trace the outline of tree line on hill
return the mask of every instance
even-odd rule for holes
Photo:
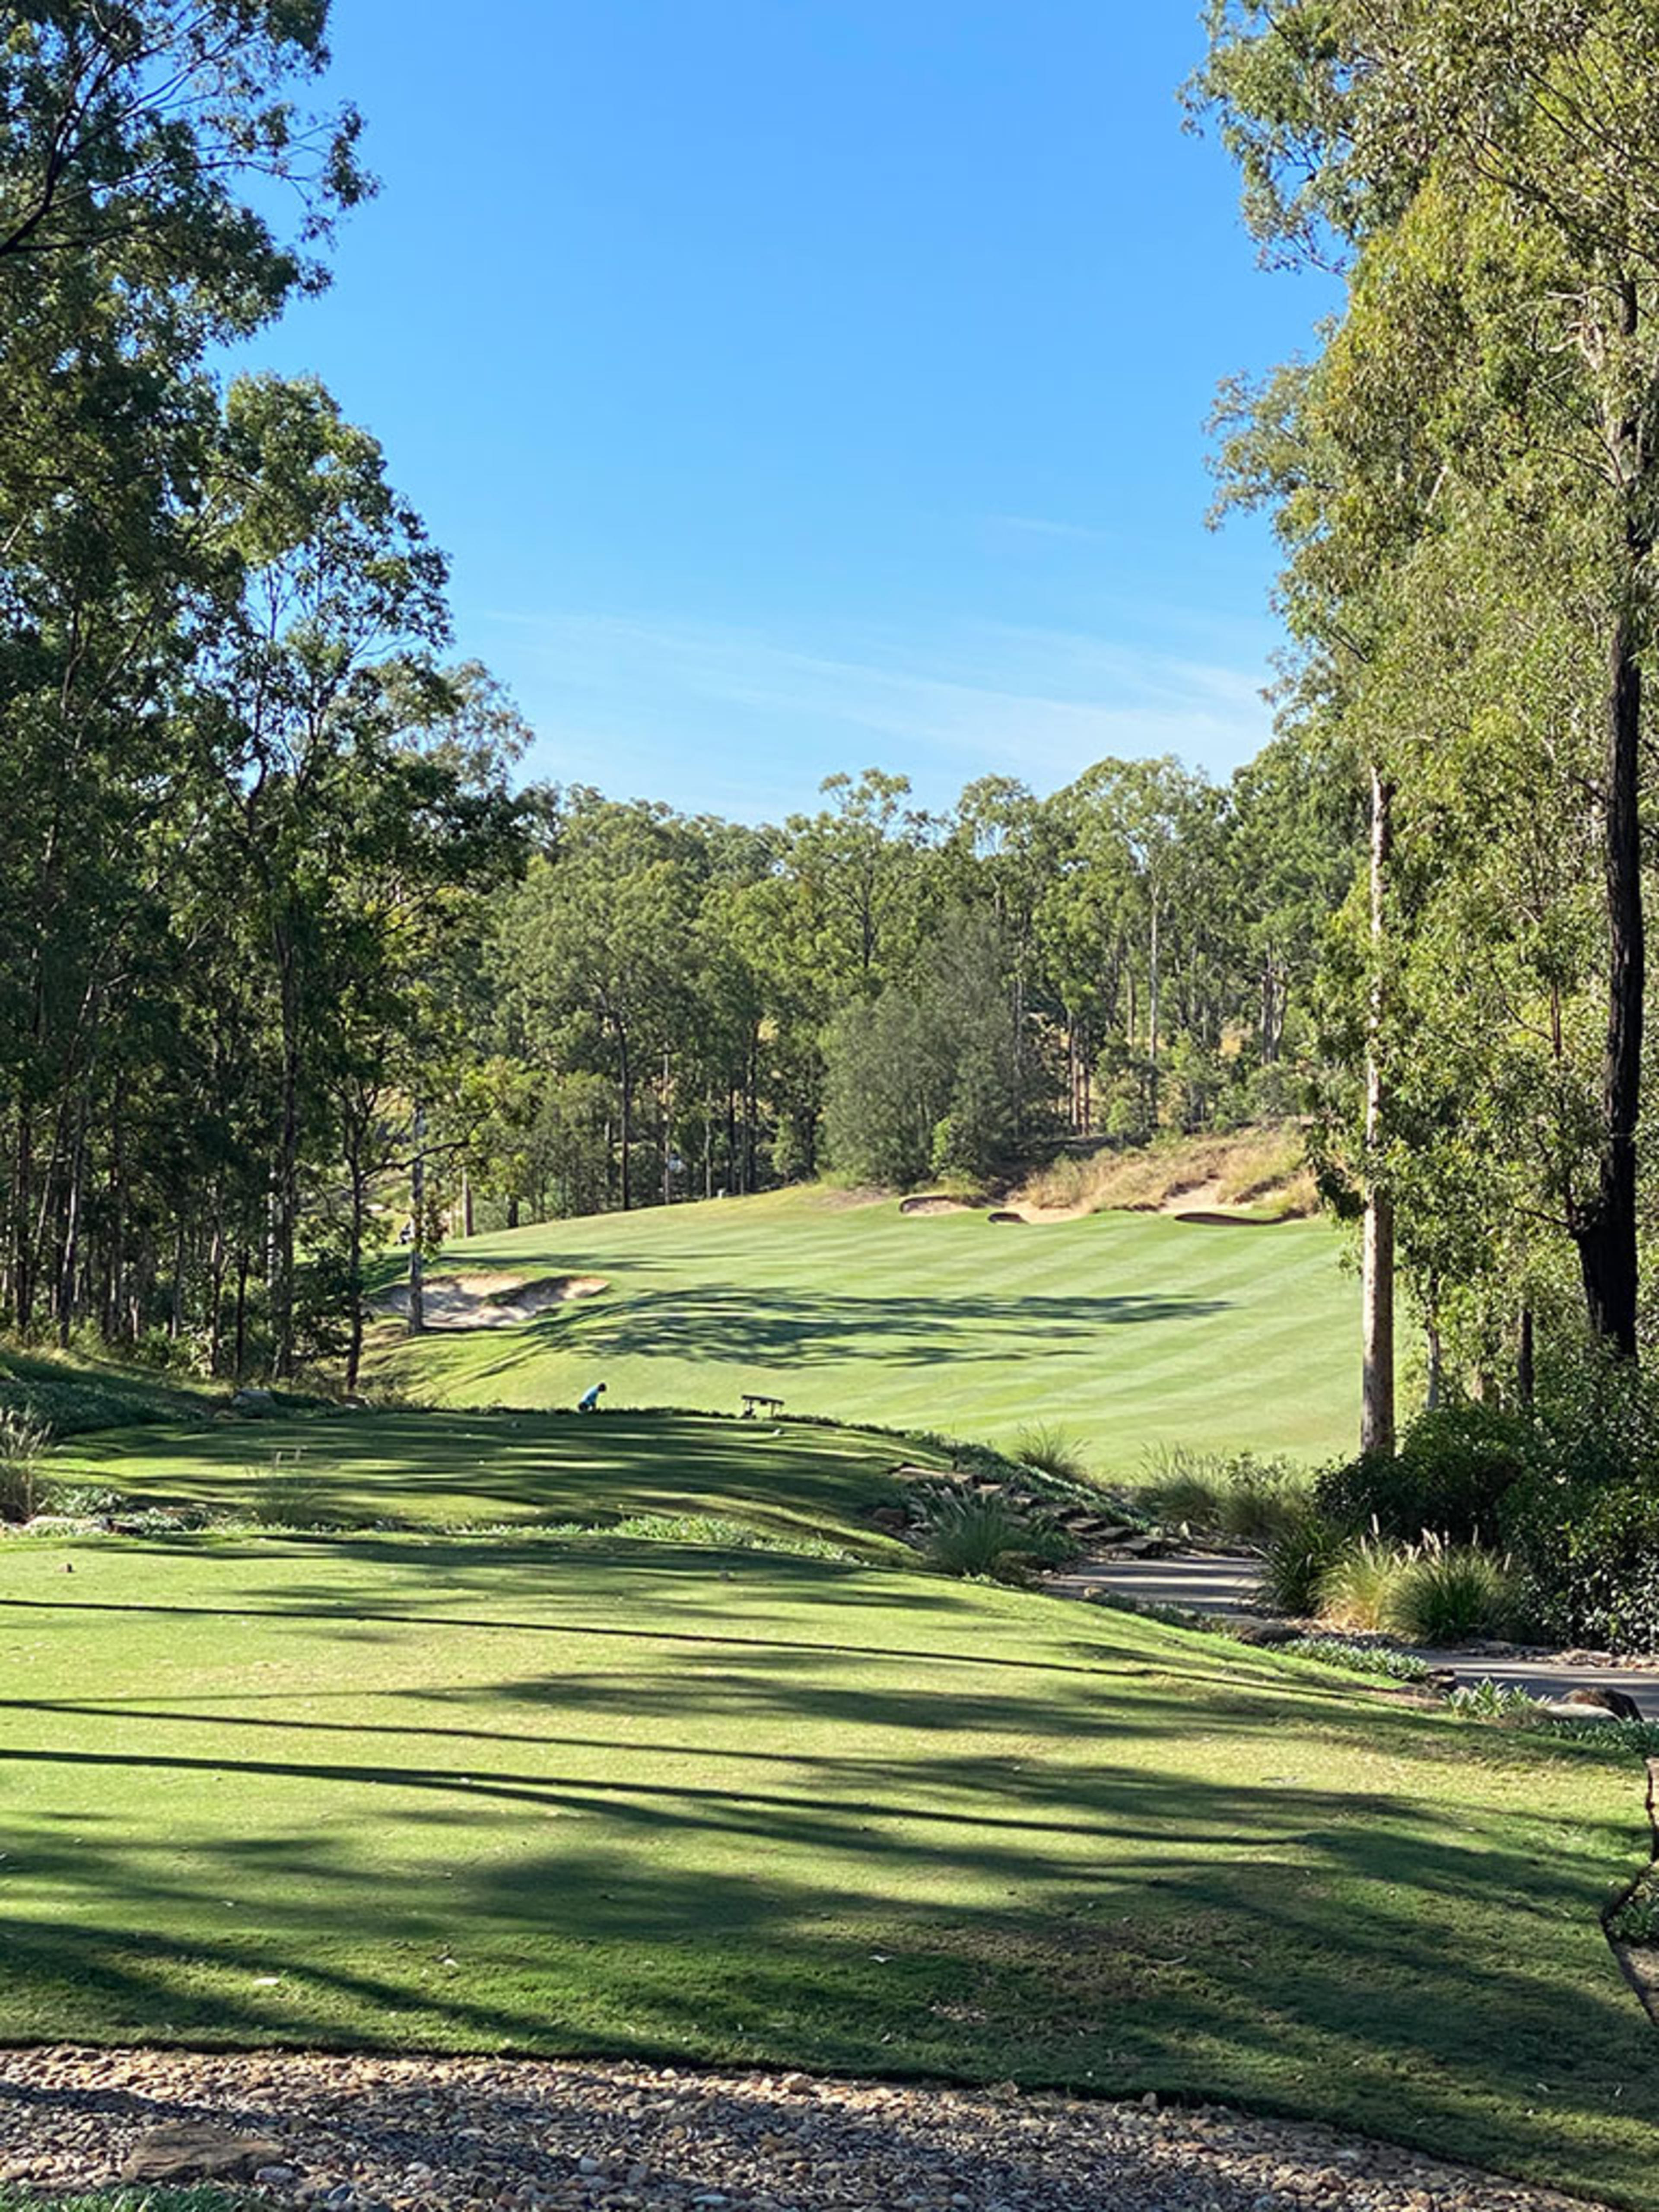
[[[1353,874],[1358,810],[1352,787],[1291,744],[1274,745],[1223,788],[1164,760],[1103,763],[1046,799],[1009,777],[983,777],[938,817],[913,808],[905,781],[874,771],[830,779],[819,811],[752,828],[573,789],[537,793],[534,845],[525,878],[499,902],[474,1041],[481,1053],[460,1106],[474,1185],[517,1218],[754,1190],[818,1173],[903,1187],[938,1176],[981,1184],[1046,1145],[1098,1133],[1124,1142],[1293,1111],[1297,1064],[1311,1037],[1308,988],[1331,909]]]

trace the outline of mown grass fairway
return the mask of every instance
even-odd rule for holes
[[[1659,2046],[1606,1949],[1596,1910],[1642,1844],[1640,1771],[1572,1746],[1552,1750],[1382,1701],[1329,1675],[1082,1607],[910,1574],[689,1547],[356,1535],[335,1539],[19,1541],[0,1550],[7,1820],[0,2037],[631,2052],[1227,2098],[1310,2114],[1644,2206],[1658,2203]]]
[[[1150,1444],[1330,1456],[1349,1447],[1357,1399],[1357,1297],[1332,1230],[1316,1221],[1256,1227],[1193,1225],[1152,1215],[1109,1213],[1060,1224],[995,1226],[982,1213],[904,1218],[895,1203],[844,1204],[811,1191],[555,1223],[452,1246],[438,1265],[511,1269],[527,1276],[598,1273],[610,1291],[507,1331],[444,1334],[382,1354],[416,1391],[459,1404],[568,1405],[592,1380],[607,1379],[612,1404],[696,1406],[734,1413],[745,1389],[782,1396],[792,1411],[981,1437],[1006,1445],[1034,1421],[1068,1430],[1098,1473],[1132,1475]]]

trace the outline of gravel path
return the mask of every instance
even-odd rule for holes
[[[1259,1617],[1255,1599],[1261,1577],[1258,1563],[1249,1557],[1217,1553],[1187,1553],[1144,1560],[1110,1558],[1081,1563],[1046,1578],[1046,1587],[1057,1595],[1080,1599],[1098,1589],[1130,1603],[1176,1605],[1222,1618]],[[1422,1647],[1413,1653],[1431,1667],[1455,1673],[1461,1682],[1474,1684],[1488,1679],[1501,1687],[1519,1687],[1539,1699],[1559,1698],[1578,1688],[1621,1688],[1636,1699],[1645,1718],[1659,1719],[1659,1668],[1623,1663],[1597,1653]]]
[[[1571,2200],[1302,2125],[1252,2120],[1220,2107],[1166,2111],[1012,2090],[967,2091],[819,2080],[798,2074],[726,2075],[605,2064],[167,2052],[102,2052],[63,2049],[0,2052],[0,2179],[56,2187],[106,2185],[152,2130],[199,2122],[267,2139],[257,2178],[267,2199],[327,2212],[422,2207],[668,2212],[813,2212],[854,2206],[886,2212],[1543,2212]]]

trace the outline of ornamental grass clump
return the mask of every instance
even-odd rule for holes
[[[1406,1553],[1375,1533],[1341,1546],[1328,1566],[1319,1585],[1317,1608],[1321,1620],[1331,1626],[1352,1632],[1389,1632],[1393,1627],[1394,1601],[1406,1564]]]
[[[1014,1441],[1013,1455],[1020,1462],[1066,1482],[1083,1482],[1088,1480],[1089,1470],[1079,1446],[1066,1431],[1052,1426],[1040,1425],[1024,1429]]]
[[[927,1559],[942,1571],[960,1577],[1018,1583],[1029,1580],[1038,1565],[1055,1563],[1070,1547],[1061,1534],[1036,1526],[1026,1515],[1002,1498],[993,1495],[946,1497],[937,1504],[923,1545]]]
[[[1403,1554],[1389,1591],[1386,1617],[1382,1625],[1409,1642],[1443,1645],[1472,1638],[1503,1636],[1514,1630],[1519,1609],[1516,1582],[1505,1562],[1473,1546],[1454,1546],[1432,1539]]]
[[[27,1522],[41,1507],[40,1465],[51,1440],[47,1429],[27,1413],[13,1408],[0,1410],[0,1522]]]
[[[1263,1559],[1261,1592],[1269,1608],[1275,1613],[1298,1618],[1312,1617],[1319,1611],[1325,1579],[1343,1549],[1343,1538],[1329,1523],[1311,1510],[1305,1510],[1288,1521],[1267,1543]]]
[[[1268,1543],[1304,1516],[1309,1496],[1309,1479],[1297,1464],[1283,1457],[1260,1457],[1248,1451],[1231,1455],[1196,1453],[1175,1446],[1152,1456],[1148,1494],[1162,1518],[1249,1542]]]

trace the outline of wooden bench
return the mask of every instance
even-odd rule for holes
[[[750,1419],[763,1412],[773,1415],[781,1414],[784,1409],[784,1402],[781,1399],[758,1394],[742,1394],[743,1418]]]

